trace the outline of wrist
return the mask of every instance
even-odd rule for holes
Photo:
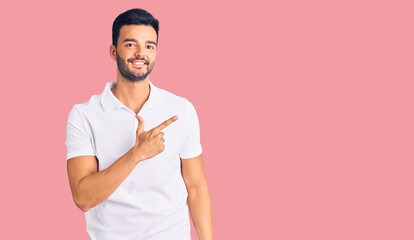
[[[132,149],[131,147],[130,154],[130,155],[134,162],[135,163],[137,164],[143,160],[144,160],[141,155],[139,150],[137,150],[134,146]]]

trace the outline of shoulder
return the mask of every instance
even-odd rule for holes
[[[188,99],[184,97],[179,96],[168,91],[161,89],[159,89],[159,90],[163,96],[166,106],[170,109],[174,109],[176,113],[181,113],[187,123],[186,126],[191,126],[195,124],[198,124],[198,115],[195,107],[192,102]]]
[[[94,116],[99,112],[101,107],[100,102],[99,95],[93,95],[88,101],[81,103],[74,104],[68,115],[67,122],[68,129],[70,126],[77,128],[82,129],[87,132],[88,127],[88,123],[90,119],[94,119]]]
[[[159,92],[162,96],[163,98],[165,103],[176,108],[178,107],[179,108],[186,111],[190,108],[194,108],[194,106],[187,98],[180,96],[177,95],[171,92],[164,89],[158,88]]]
[[[83,116],[85,116],[91,113],[98,111],[102,108],[101,105],[101,100],[100,102],[101,95],[93,95],[88,101],[81,103],[74,104],[70,112],[70,114],[79,114]]]

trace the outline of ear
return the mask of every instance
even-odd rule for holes
[[[116,47],[112,44],[111,43],[109,50],[110,56],[115,62],[116,60]]]

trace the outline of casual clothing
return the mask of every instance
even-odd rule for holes
[[[108,199],[85,212],[87,230],[92,240],[121,240],[125,239],[144,240],[150,239],[155,240],[183,240],[190,239],[190,223],[186,202],[188,194],[181,172],[181,163],[180,158],[186,159],[196,157],[202,153],[200,138],[199,122],[195,108],[188,100],[156,87],[150,82],[150,95],[138,114],[145,120],[144,130],[147,131],[157,126],[174,115],[178,115],[179,119],[163,129],[166,149],[155,157],[141,161]],[[74,105],[68,116],[66,141],[67,149],[67,159],[84,155],[95,155],[99,162],[99,171],[106,169],[135,145],[138,120],[134,112],[128,108],[115,97],[111,90],[117,82],[108,82],[100,95],[95,95],[86,103]]]

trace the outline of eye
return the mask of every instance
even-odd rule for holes
[[[153,48],[154,50],[154,46],[150,45],[148,45],[147,48],[152,50]]]
[[[128,47],[134,47],[134,44],[133,43],[129,43],[125,45]]]

